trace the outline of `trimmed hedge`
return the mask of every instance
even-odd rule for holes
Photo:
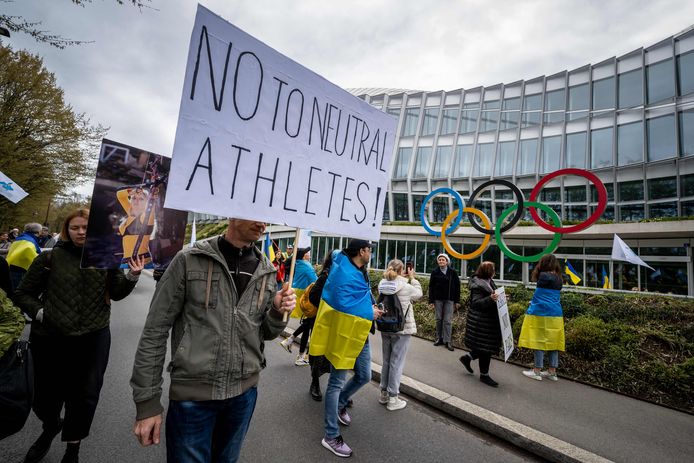
[[[561,296],[565,322],[566,351],[560,355],[560,375],[626,394],[694,413],[694,300],[655,294],[589,294],[563,290]],[[509,299],[509,312],[513,327],[514,339],[518,339],[525,311],[533,294],[533,289],[521,285],[505,286]],[[427,304],[428,277],[417,277],[422,285],[425,297],[414,305],[419,337],[433,340],[435,336],[435,313]],[[464,348],[464,334],[469,292],[465,281],[461,286],[461,308],[453,314],[453,344]],[[532,366],[533,355],[530,349],[516,348],[509,361]],[[371,281],[374,294],[381,277],[381,272],[371,271]]]

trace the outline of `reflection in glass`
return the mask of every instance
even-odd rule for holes
[[[568,114],[568,119],[571,120],[579,119],[587,116],[587,112],[589,105],[589,88],[587,83],[578,85],[569,88],[568,111],[574,112]]]
[[[424,196],[418,195],[412,195],[414,221],[417,222],[421,220],[421,207],[423,202]],[[429,209],[430,203],[425,210],[425,212]]]
[[[420,242],[417,242],[415,264],[415,273],[425,273],[426,249],[426,242]]]
[[[394,209],[394,220],[399,221],[409,221],[408,207],[407,194],[401,193],[393,193]]]
[[[647,100],[649,104],[665,100],[674,96],[674,80],[672,59],[668,59],[658,63],[646,66],[647,90]]]
[[[614,201],[614,190],[613,183],[604,183],[607,193],[607,198],[609,202]],[[598,198],[597,191],[594,185],[591,184],[590,187],[591,202],[597,202]],[[638,183],[642,187],[642,182],[635,182]],[[643,199],[642,197],[637,199]]]
[[[688,278],[687,275],[687,263],[678,263],[648,262],[655,270],[642,268],[641,276],[642,278],[642,286],[644,290],[665,293],[681,294],[686,295]]]
[[[619,108],[626,108],[639,106],[643,104],[642,68],[641,68],[618,75],[618,83],[619,91],[618,95],[619,99]]]
[[[675,130],[675,123],[674,114],[646,120],[648,147],[648,161],[654,161],[671,158],[676,156]]]
[[[587,197],[586,190],[585,186],[575,186],[573,187],[565,187],[564,191],[565,201],[568,202],[585,202]]]
[[[653,200],[677,197],[677,190],[676,177],[670,177],[666,178],[648,179],[648,185],[649,199]]]
[[[450,170],[453,146],[439,146],[437,150],[434,169],[434,178],[442,178],[447,177]]]
[[[402,131],[402,136],[412,136],[416,134],[420,108],[406,108],[405,111],[404,121],[404,125]]]
[[[694,51],[690,51],[677,57],[678,85],[678,94],[681,96],[694,92]]]
[[[449,204],[448,195],[444,196],[440,195],[432,199],[433,215],[433,221],[436,222],[442,223],[450,212],[449,208]]]
[[[643,125],[641,121],[618,126],[617,151],[617,155],[618,165],[621,166],[643,162]]]
[[[681,181],[681,197],[685,197],[694,196],[694,174],[685,175],[680,177]]]
[[[565,204],[566,219],[568,220],[577,221],[581,221],[586,220],[588,216],[587,213],[587,205]]]
[[[475,132],[477,127],[477,123],[479,112],[479,108],[477,103],[469,103],[463,105],[463,109],[462,114],[459,133],[461,134]]]
[[[424,136],[436,134],[435,133],[438,120],[439,108],[425,108],[424,113],[424,118],[422,126],[421,135]]]
[[[493,159],[493,154],[494,143],[489,143],[485,144],[477,144],[477,156],[475,160],[473,176],[491,176]]]
[[[681,156],[685,156],[694,154],[694,111],[684,111],[679,113],[680,142]]]
[[[498,153],[496,163],[496,175],[499,176],[513,175],[513,163],[515,152],[515,141],[510,141],[508,142],[503,142],[498,144]]]
[[[586,132],[579,132],[579,133],[566,134],[566,152],[565,159],[567,168],[578,168],[585,169],[586,145]]]
[[[542,173],[548,173],[560,169],[561,153],[560,154],[561,146],[561,136],[554,136],[552,137],[544,137],[543,139],[541,163]]]
[[[608,167],[613,165],[612,158],[613,130],[612,126],[607,128],[601,129],[591,131],[591,168],[595,169],[603,167]]]
[[[432,147],[419,147],[417,150],[415,169],[413,174],[414,178],[423,178],[427,176],[429,167],[429,163],[432,151]]]
[[[412,148],[408,147],[404,148],[399,148],[398,153],[397,160],[393,175],[393,179],[402,179],[407,178],[412,152]]]
[[[470,174],[470,165],[472,160],[473,154],[473,145],[459,145],[456,150],[456,156],[454,169],[453,176],[455,178],[468,177]]]
[[[610,77],[593,82],[593,110],[598,110],[611,109],[615,107],[614,77]]]
[[[637,265],[626,263],[620,263],[614,262],[614,276],[615,280],[613,285],[614,289],[627,290],[638,290],[638,272]]]
[[[619,183],[619,200],[622,202],[630,201],[643,200],[644,198],[644,191],[643,182],[640,180],[636,181],[625,182]]]
[[[636,204],[634,205],[624,205],[620,206],[620,217],[621,221],[638,221],[645,218],[644,208],[644,204]]]
[[[565,93],[564,89],[551,91],[546,93],[545,98],[545,103],[544,107],[545,111],[545,123],[554,123],[564,121],[565,97]]]
[[[480,126],[480,132],[483,132],[496,130],[499,117],[499,100],[484,102],[481,115]]]
[[[520,147],[517,170],[517,175],[522,175],[535,173],[535,167],[538,144],[538,139],[531,139],[527,140],[521,140]]]
[[[456,126],[458,115],[458,109],[444,109],[442,117],[442,123],[440,133],[442,135],[451,134],[455,133]]]
[[[650,218],[675,217],[677,216],[677,202],[667,202],[665,203],[661,203],[653,204],[649,205],[649,214]]]
[[[523,127],[534,125],[539,125],[542,106],[541,107],[542,95],[540,94],[533,95],[526,95],[523,101],[523,108],[522,123]]]

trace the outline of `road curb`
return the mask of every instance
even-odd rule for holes
[[[612,461],[603,457],[503,416],[443,391],[404,375],[401,380],[400,389],[402,393],[414,398],[440,411],[483,430],[545,459],[557,463],[606,463]],[[381,374],[381,365],[372,362],[372,379],[380,382]],[[292,328],[286,328],[282,334],[286,338],[293,333]]]

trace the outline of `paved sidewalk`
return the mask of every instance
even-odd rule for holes
[[[557,382],[532,380],[521,375],[522,368],[493,359],[489,374],[500,384],[499,388],[490,388],[479,381],[477,362],[473,362],[476,375],[467,374],[458,359],[465,351],[457,349],[452,353],[442,346],[436,347],[429,341],[413,337],[408,353],[401,392],[412,394],[417,398],[552,460],[559,461],[600,461],[600,457],[619,462],[694,462],[694,416],[564,379]],[[375,378],[380,377],[381,353],[380,334],[370,336]],[[559,453],[547,453],[547,447],[560,446]],[[298,326],[298,321],[290,320],[290,328]]]

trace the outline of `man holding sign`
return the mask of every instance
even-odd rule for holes
[[[255,243],[265,231],[265,223],[231,218],[226,234],[215,239],[200,241],[178,253],[157,285],[136,354],[131,382],[137,414],[134,432],[142,446],[159,443],[163,409],[160,400],[162,392],[162,374],[169,331],[172,331],[172,359],[168,369],[171,373],[170,398],[166,425],[168,462],[212,461],[217,462],[236,462],[256,404],[259,373],[265,366],[264,341],[276,338],[286,325],[282,317],[293,310],[296,301],[294,291],[289,287],[276,293],[275,270],[269,259],[255,247]]]

